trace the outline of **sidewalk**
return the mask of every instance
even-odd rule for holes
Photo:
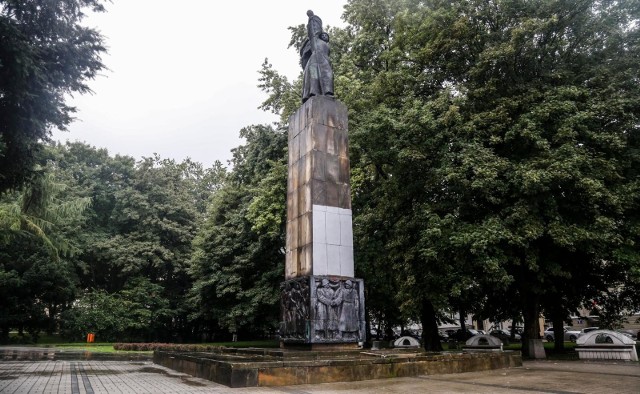
[[[366,381],[266,388],[250,388],[234,389],[164,368],[147,361],[79,361],[60,360],[56,361],[0,361],[0,393],[146,393],[363,393],[528,393],[640,393],[640,364],[636,362],[525,361],[523,368],[444,375],[436,375]]]

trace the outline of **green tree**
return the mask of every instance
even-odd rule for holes
[[[108,293],[103,290],[93,290],[81,295],[74,304],[73,308],[67,310],[64,314],[64,321],[63,332],[67,337],[78,340],[84,338],[87,333],[94,333],[100,341],[151,341],[157,338],[158,333],[166,329],[165,322],[174,315],[168,300],[161,294],[165,291],[161,285],[151,283],[148,279],[138,277],[130,280],[121,291],[114,293]]]
[[[72,302],[75,295],[76,280],[70,258],[78,250],[72,238],[70,229],[79,226],[83,220],[83,215],[90,203],[90,199],[66,194],[67,185],[61,182],[55,175],[52,166],[48,164],[31,184],[20,192],[5,193],[0,199],[0,280],[3,296],[0,305],[0,341],[7,342],[9,328],[27,329],[35,339],[40,329],[44,329],[51,333],[56,329],[58,316]]]
[[[538,338],[537,319],[542,310],[561,317],[600,293],[600,299],[631,305],[638,278],[637,173],[638,76],[634,61],[638,48],[638,7],[636,2],[478,1],[351,1],[346,6],[347,29],[337,32],[339,53],[333,57],[338,97],[349,106],[357,264],[365,275],[385,265],[397,275],[399,302],[406,315],[421,315],[427,349],[439,349],[436,337],[437,310],[453,306],[497,318],[523,314],[527,338]],[[285,113],[287,100],[269,100]],[[368,246],[382,253],[375,255],[357,250]],[[282,95],[282,89],[265,90]]]
[[[53,127],[64,130],[71,121],[75,109],[65,103],[65,94],[91,92],[85,81],[94,78],[104,67],[99,56],[105,52],[102,36],[95,30],[81,25],[85,10],[105,11],[99,0],[30,0],[26,1],[2,0],[0,4],[0,193],[13,188],[19,188],[33,174],[38,152],[42,149],[42,142],[47,140]]]
[[[455,303],[470,291],[483,299],[488,308],[515,302],[524,315],[526,338],[537,338],[539,309],[561,306],[566,314],[598,289],[603,292],[635,285],[625,273],[637,263],[636,226],[637,192],[637,138],[635,131],[638,119],[637,69],[632,60],[637,54],[637,5],[633,2],[493,2],[471,1],[452,3],[446,1],[379,3],[369,9],[386,9],[371,22],[365,2],[350,1],[346,14],[355,32],[353,51],[343,64],[366,83],[351,125],[353,146],[359,147],[364,160],[382,181],[376,186],[390,203],[377,199],[367,202],[397,230],[389,242],[398,253],[390,259],[393,265],[410,278],[402,289],[412,299]],[[566,289],[585,288],[579,295],[568,293]],[[433,279],[441,278],[441,288]],[[393,11],[392,4],[403,6]]]
[[[91,199],[93,205],[85,212],[83,224],[74,230],[73,237],[78,252],[71,259],[77,273],[80,288],[85,292],[106,291],[109,297],[114,297],[129,288],[132,292],[136,287],[161,286],[152,292],[158,303],[167,303],[166,309],[172,312],[154,315],[153,323],[146,331],[139,327],[135,333],[132,324],[127,325],[126,334],[137,337],[160,340],[192,338],[192,330],[187,319],[189,310],[184,298],[187,290],[191,288],[191,279],[187,273],[191,251],[191,244],[196,228],[202,219],[208,197],[218,186],[224,176],[224,170],[218,162],[212,169],[204,169],[201,164],[186,160],[180,163],[155,157],[145,158],[136,164],[133,158],[120,156],[110,157],[107,151],[79,143],[53,146],[52,159],[58,177],[64,179],[73,195]],[[73,314],[66,314],[66,318],[75,319]],[[65,322],[70,328],[74,322]]]
[[[271,331],[277,326],[279,287],[284,271],[284,239],[286,184],[286,134],[267,126],[252,126],[241,130],[241,137],[246,138],[246,144],[234,149],[233,168],[222,188],[213,195],[206,220],[198,231],[194,244],[191,272],[194,282],[190,300],[196,309],[192,316],[194,323],[200,325],[208,336],[225,332],[255,334]]]

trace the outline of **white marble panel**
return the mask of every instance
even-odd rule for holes
[[[341,238],[340,231],[341,230],[340,223],[340,215],[337,213],[327,211],[326,216],[326,240],[327,244],[334,245],[340,245]]]
[[[326,235],[326,211],[316,210],[317,205],[314,205],[313,208],[312,221],[313,241],[314,245],[318,243],[327,244]]]
[[[340,246],[340,275],[350,277],[354,277],[354,263],[353,246]]]
[[[349,213],[349,215],[342,214],[340,217],[340,232],[341,236],[340,245],[345,246],[353,246],[353,238],[352,221],[352,217]]]
[[[328,275],[327,252],[327,245],[324,243],[318,243],[314,242],[313,249],[313,268],[312,266],[313,275]]]
[[[314,203],[313,207],[313,211],[319,211],[326,212],[328,207],[323,205],[315,205]]]
[[[336,245],[332,245],[328,244],[327,247],[327,275],[334,275],[339,276],[341,275],[340,252],[340,246]]]

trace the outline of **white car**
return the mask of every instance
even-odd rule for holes
[[[589,332],[594,331],[599,329],[599,327],[586,327],[588,328],[583,328],[580,332],[578,336],[579,337]]]
[[[575,342],[580,335],[580,331],[575,330],[571,330],[572,326],[563,326],[564,334],[564,341],[568,341]],[[553,327],[549,327],[544,332],[544,338],[549,342],[553,342],[555,337],[554,334]]]

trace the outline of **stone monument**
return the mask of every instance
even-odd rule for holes
[[[338,348],[356,347],[365,340],[364,297],[364,280],[354,278],[353,242],[348,149],[348,119],[346,107],[333,98],[333,74],[329,60],[329,35],[322,30],[322,20],[308,10],[307,38],[300,51],[304,77],[301,108],[289,118],[288,143],[289,152],[288,165],[286,260],[285,279],[281,287],[281,339],[283,347]]]

